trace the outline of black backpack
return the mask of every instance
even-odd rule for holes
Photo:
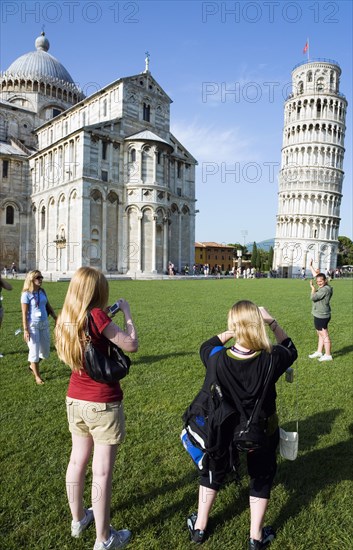
[[[257,399],[250,416],[248,416],[245,412],[240,399],[236,398],[236,406],[240,414],[240,421],[234,430],[233,441],[237,449],[241,451],[254,451],[266,447],[268,442],[267,429],[267,419],[260,418],[260,414],[263,402],[266,396],[271,379],[272,363],[272,356],[270,356],[270,362],[262,390],[261,395]]]
[[[216,369],[211,367],[207,369],[204,383],[201,390],[196,396],[184,413],[182,417],[184,425],[184,429],[182,433],[182,439],[185,447],[192,456],[192,452],[188,449],[189,444],[203,452],[202,460],[197,461],[199,468],[212,469],[213,462],[218,460],[223,457],[229,455],[229,449],[232,439],[234,427],[238,423],[239,417],[238,410],[225,399],[216,375]],[[188,447],[186,444],[184,439],[186,433],[188,441]],[[216,348],[217,351],[222,348]],[[231,463],[229,468],[232,469]]]
[[[246,415],[241,403],[237,398],[235,405],[229,402],[224,396],[217,378],[215,365],[211,365],[207,370],[203,387],[183,414],[184,429],[182,433],[182,439],[187,435],[188,443],[200,450],[203,454],[202,460],[197,461],[199,469],[213,469],[213,463],[229,454],[230,460],[229,470],[232,469],[237,459],[234,452],[234,446],[239,450],[244,451],[255,450],[267,445],[266,422],[258,416],[271,379],[272,361],[271,357],[261,396],[257,400],[250,417]],[[184,439],[183,443],[190,455],[193,456]],[[213,350],[212,355],[223,348],[218,347]]]

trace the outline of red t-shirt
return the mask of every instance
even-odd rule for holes
[[[72,372],[70,379],[67,395],[70,398],[99,403],[105,403],[119,401],[123,400],[123,393],[119,383],[108,384],[97,382],[90,378],[83,367],[81,371],[77,372]],[[111,320],[104,311],[98,308],[90,310],[96,327],[91,323],[89,329],[92,342],[100,351],[107,354],[108,343],[107,339],[101,334],[106,327],[111,323]]]

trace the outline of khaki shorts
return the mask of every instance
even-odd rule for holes
[[[123,403],[119,401],[108,403],[98,403],[74,399],[66,396],[66,405],[70,432],[76,435],[86,437],[92,437],[95,443],[103,445],[113,445],[122,443],[125,436],[125,420],[123,407]]]

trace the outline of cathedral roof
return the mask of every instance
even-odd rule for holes
[[[131,135],[124,139],[129,140],[137,140],[150,141],[154,141],[161,142],[170,146],[170,144],[166,141],[154,133],[148,130],[145,130],[138,133]]]
[[[23,55],[14,61],[4,73],[5,76],[9,76],[34,80],[47,81],[62,81],[69,84],[74,84],[72,77],[63,65],[58,60],[48,53],[50,45],[48,40],[43,31],[40,36],[36,39],[35,44],[36,50]]]
[[[18,155],[26,157],[27,156],[25,152],[15,145],[14,144],[10,144],[6,142],[0,141],[0,154],[5,155]]]

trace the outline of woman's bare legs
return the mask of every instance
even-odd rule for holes
[[[210,512],[215,500],[217,495],[217,491],[200,485],[199,488],[199,496],[198,507],[197,520],[195,524],[195,529],[204,530],[206,529]]]
[[[72,434],[72,450],[66,474],[66,483],[67,495],[72,517],[74,521],[79,521],[83,519],[85,515],[83,503],[83,495],[87,465],[90,458],[93,446],[93,439],[90,437],[84,437]]]
[[[44,384],[44,382],[41,378],[39,371],[39,362],[31,362],[29,367],[33,374],[35,378],[36,383],[39,384]]]
[[[267,499],[255,497],[250,496],[249,499],[251,520],[250,525],[250,538],[257,540],[262,540],[262,530],[264,519],[268,504],[269,500]]]
[[[318,351],[322,353],[323,347],[325,350],[325,354],[327,355],[331,355],[331,343],[329,334],[328,329],[323,329],[319,331],[317,331],[318,337]]]
[[[93,473],[92,488],[92,506],[95,519],[97,542],[103,542],[107,541],[110,535],[110,511],[112,488],[112,479],[113,469],[118,447],[118,445],[99,445],[95,444],[94,449],[92,469]]]

